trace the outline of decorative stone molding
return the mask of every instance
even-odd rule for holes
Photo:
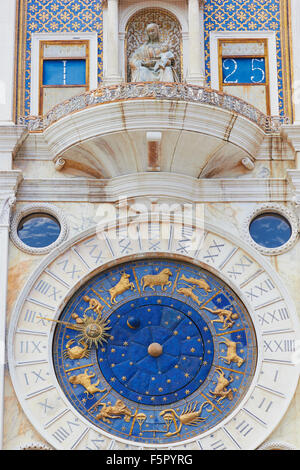
[[[9,227],[10,212],[16,201],[15,195],[18,187],[22,179],[22,174],[20,171],[11,171],[1,171],[0,174],[0,226]]]
[[[240,202],[255,203],[259,201],[263,203],[272,202],[286,202],[288,189],[285,179],[267,179],[259,178],[235,179],[231,178],[223,179],[199,179],[184,175],[165,172],[147,172],[120,176],[109,179],[85,179],[81,178],[39,179],[25,179],[19,188],[17,195],[19,201],[33,202],[37,200],[41,201],[74,202],[78,201],[95,203],[104,202],[116,202],[119,198],[131,196],[133,198],[143,197],[151,195],[160,198],[179,198],[189,202]]]
[[[258,448],[259,451],[279,450],[285,450],[290,451],[297,450],[296,447],[292,446],[291,444],[280,441],[268,441]]]
[[[50,451],[54,449],[49,446],[46,446],[46,445],[39,442],[33,442],[33,443],[22,445],[19,450],[30,450],[28,451],[37,450],[39,451],[42,450]]]
[[[55,248],[56,248],[66,239],[68,235],[69,229],[66,218],[63,212],[58,208],[55,205],[43,203],[34,203],[25,206],[15,213],[13,217],[12,216],[10,237],[15,246],[24,252],[34,255],[43,255],[48,253]],[[17,232],[20,221],[25,217],[31,214],[37,213],[38,212],[45,213],[54,216],[58,221],[61,227],[61,231],[59,236],[55,242],[50,245],[46,247],[41,248],[37,248],[31,247],[22,242],[19,237]]]
[[[263,254],[269,256],[276,256],[282,254],[286,252],[293,247],[296,242],[298,237],[299,227],[299,220],[297,216],[293,210],[281,204],[265,203],[258,206],[249,214],[245,220],[242,228],[243,232],[243,237],[247,240],[250,245]],[[289,240],[283,245],[279,247],[275,248],[267,248],[260,245],[255,242],[251,236],[249,230],[250,224],[254,218],[266,212],[274,212],[281,215],[287,219],[290,224],[292,230],[292,234]]]
[[[0,152],[10,152],[14,155],[26,137],[28,132],[25,125],[21,125],[17,126],[13,125],[14,126],[0,126]]]
[[[287,170],[287,178],[292,190],[292,201],[296,207],[300,205],[300,170]]]
[[[267,116],[253,106],[241,99],[215,90],[208,89],[194,85],[170,83],[130,83],[114,86],[102,87],[98,89],[78,95],[54,107],[43,117],[26,116],[19,119],[19,124],[27,127],[32,132],[41,131],[68,114],[93,106],[116,101],[150,98],[160,100],[168,100],[192,102],[221,108],[233,112],[246,118],[258,125],[265,133],[278,133],[282,125],[290,123],[288,118],[275,117]]]
[[[242,163],[244,167],[250,171],[254,170],[255,166],[254,162],[248,157],[243,158],[241,163]]]
[[[11,194],[6,197],[0,204],[0,226],[4,225],[8,226],[9,222],[10,214],[12,208],[15,204],[16,202],[16,198],[15,196]]]
[[[66,163],[65,159],[61,158],[59,158],[55,163],[55,167],[56,171],[61,171],[64,167]]]

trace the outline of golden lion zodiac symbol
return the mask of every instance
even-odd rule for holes
[[[167,431],[165,435],[169,437],[180,433],[183,425],[196,426],[201,422],[205,421],[207,419],[201,417],[202,410],[205,405],[212,404],[207,401],[204,402],[196,412],[196,410],[198,403],[197,401],[187,405],[182,411],[180,416],[176,413],[174,409],[169,409],[163,410],[160,414],[166,422],[167,426]],[[174,423],[176,430],[173,432],[169,432],[169,429],[172,422]],[[213,411],[214,407],[213,405],[209,411],[209,412]],[[179,428],[177,425],[176,419],[179,420]]]
[[[177,290],[177,294],[178,293],[185,296],[190,298],[195,301],[199,306],[201,303],[198,296],[197,295],[193,293],[193,288],[181,288]]]
[[[184,275],[182,275],[180,279],[190,284],[193,284],[194,286],[198,286],[199,288],[204,290],[207,294],[208,293],[212,292],[212,290],[207,282],[202,278],[197,279],[192,277],[188,278]]]
[[[101,390],[96,387],[100,384],[100,380],[99,378],[95,384],[91,384],[91,379],[95,377],[95,372],[88,376],[88,369],[86,369],[84,373],[76,376],[72,376],[69,378],[69,382],[74,385],[81,385],[86,389],[84,393],[88,394],[93,395],[98,392],[102,393],[106,391],[106,389]]]
[[[116,298],[119,295],[130,289],[135,291],[135,287],[133,283],[129,281],[130,275],[126,273],[123,273],[120,280],[115,286],[110,289],[109,288],[110,298],[110,302],[113,303],[117,303]]]
[[[84,301],[89,302],[89,304],[88,308],[85,309],[84,313],[84,315],[87,311],[92,310],[99,316],[101,316],[102,312],[102,311],[104,308],[104,307],[98,300],[94,298],[89,298],[86,294],[83,298]]]
[[[224,331],[230,328],[234,325],[235,321],[233,321],[239,318],[238,313],[234,313],[230,310],[223,309],[219,309],[215,308],[216,309],[212,309],[205,307],[201,307],[204,309],[208,311],[213,314],[217,315],[218,319],[211,320],[211,323],[215,323],[215,322],[224,324],[223,325],[223,327],[221,331]]]
[[[235,342],[231,341],[227,338],[224,337],[222,341],[221,340],[219,344],[223,344],[222,343],[226,344],[227,348],[227,353],[226,357],[220,356],[221,359],[224,359],[224,362],[229,365],[232,363],[236,363],[240,368],[244,362],[244,359],[237,355],[237,344],[242,344],[239,342]]]
[[[107,423],[111,423],[111,419],[117,419],[122,417],[120,416],[124,416],[124,421],[129,422],[132,416],[132,414],[128,407],[120,400],[117,400],[114,406],[111,406],[111,404],[109,401],[107,404],[102,402],[98,404],[102,406],[102,408],[99,413],[96,417],[96,419],[101,420]]]
[[[216,402],[220,403],[227,397],[230,401],[233,400],[233,393],[232,389],[227,389],[231,382],[232,383],[234,379],[230,376],[226,378],[224,373],[220,368],[216,368],[216,373],[219,375],[217,384],[214,391],[210,391],[210,396],[211,394],[214,398],[219,397]]]
[[[169,279],[172,275],[172,273],[170,269],[166,268],[156,275],[146,275],[142,277],[141,282],[141,286],[143,287],[143,291],[144,291],[146,287],[150,287],[153,291],[154,289],[155,291],[154,286],[161,286],[161,290],[164,291],[169,287],[173,284],[172,283]]]

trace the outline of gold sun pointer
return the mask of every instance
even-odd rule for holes
[[[79,335],[77,336],[78,340],[87,343],[88,347],[92,347],[93,345],[97,348],[107,342],[111,335],[107,332],[112,328],[108,326],[108,322],[103,319],[104,318],[99,317],[95,319],[91,316],[84,315],[83,320],[79,323],[74,323],[63,321],[51,319],[43,317],[39,317],[41,319],[61,324],[67,327],[67,328],[75,330],[79,332]]]

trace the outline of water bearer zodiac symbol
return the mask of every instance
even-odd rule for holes
[[[222,327],[221,331],[224,331],[230,328],[234,325],[235,321],[233,320],[239,319],[239,314],[235,313],[230,310],[223,309],[219,309],[215,308],[216,309],[212,309],[205,307],[201,307],[204,309],[208,311],[213,314],[217,315],[218,319],[211,320],[211,323],[215,323],[215,322],[224,324],[223,325],[223,329]]]

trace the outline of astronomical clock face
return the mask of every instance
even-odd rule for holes
[[[256,365],[256,340],[253,325],[245,307],[231,289],[207,271],[191,265],[166,259],[156,260],[150,259],[123,264],[97,275],[84,285],[71,299],[62,313],[54,333],[53,354],[55,371],[59,384],[74,407],[94,425],[115,436],[141,443],[162,444],[166,442],[173,443],[191,438],[218,424],[239,402],[249,387]]]
[[[297,381],[297,372],[291,360],[296,332],[292,323],[292,313],[272,278],[254,259],[232,243],[207,231],[203,236],[202,259],[187,258],[176,252],[176,241],[169,252],[139,254],[104,264],[102,268],[91,269],[98,247],[103,255],[110,250],[115,254],[116,246],[106,238],[106,246],[94,237],[89,237],[48,262],[43,271],[31,281],[25,298],[19,299],[19,312],[11,329],[10,366],[20,400],[29,417],[47,440],[57,448],[93,448],[97,449],[128,448],[184,447],[188,449],[253,448],[265,439],[288,403],[284,385],[290,377],[291,389]]]

